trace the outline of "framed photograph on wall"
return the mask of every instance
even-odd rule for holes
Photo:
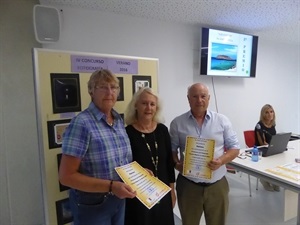
[[[119,80],[120,91],[118,96],[117,101],[124,101],[124,84],[123,77],[117,77]]]
[[[71,189],[67,186],[62,185],[58,180],[59,186],[60,193],[61,192],[67,190]],[[62,154],[62,153],[58,153],[60,154],[57,154],[57,162],[58,172],[59,170],[60,165]]]
[[[64,199],[61,200],[57,201],[56,202],[56,209],[57,221],[57,225],[63,225],[69,223],[71,223],[73,220],[72,212],[71,212],[69,200],[68,198]]]
[[[51,73],[50,75],[51,81],[52,103],[53,108],[53,112],[54,114],[58,113],[73,112],[77,112],[81,111],[81,107],[80,88],[79,74],[71,74]]]
[[[61,147],[62,142],[63,138],[63,134],[65,130],[69,124],[71,120],[72,119],[66,119],[64,120],[59,120],[51,121],[47,121],[48,135],[49,149],[57,148]]]
[[[151,80],[151,76],[141,76],[133,75],[132,78],[132,86],[133,94],[137,92],[140,88],[147,87],[152,87]]]

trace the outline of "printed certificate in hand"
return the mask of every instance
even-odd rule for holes
[[[184,161],[183,168],[183,175],[190,177],[197,178],[211,179],[212,175],[212,171],[208,168],[207,164],[212,160],[214,156],[214,152],[215,140],[210,139],[206,139],[195,137],[187,136],[186,141]]]
[[[117,167],[115,169],[118,174],[124,182],[124,183],[128,184],[131,188],[137,192],[137,198],[149,209],[150,209],[164,197],[171,189],[170,187],[155,177],[150,175],[146,170],[135,161],[134,162],[127,164],[123,166]]]

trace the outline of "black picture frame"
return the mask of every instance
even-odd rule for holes
[[[67,199],[64,199],[56,201],[56,209],[57,221],[57,225],[63,225],[69,223],[71,223],[73,220],[72,211],[71,213],[69,198],[65,198]]]
[[[68,125],[70,123],[71,119],[65,119],[63,120],[47,121],[48,137],[49,149],[57,148],[61,147],[62,138],[63,132]]]
[[[52,104],[53,108],[53,112],[54,114],[58,113],[73,112],[77,112],[81,111],[80,85],[79,74],[56,73],[52,73],[50,74],[51,82]]]
[[[151,89],[152,85],[151,80],[151,76],[147,76],[133,75],[132,78],[132,86],[133,94],[135,94],[140,88],[145,87],[150,87]]]
[[[59,188],[60,192],[65,191],[71,189],[67,186],[63,185],[58,181],[59,185]],[[58,172],[59,170],[59,169],[61,161],[62,153],[58,153],[60,154],[57,154],[57,162]]]
[[[120,91],[118,96],[117,101],[124,101],[124,81],[123,77],[116,77],[119,79],[119,83]]]

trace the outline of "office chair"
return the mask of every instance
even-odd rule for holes
[[[244,132],[244,137],[246,146],[249,148],[253,147],[255,144],[255,131],[253,130],[247,130],[245,131]]]
[[[253,130],[247,130],[245,131],[244,132],[244,138],[246,146],[249,148],[253,147],[255,144],[255,131]],[[249,188],[250,196],[252,196],[251,190],[251,186],[250,175],[248,175]],[[256,186],[256,190],[258,190],[258,179],[257,177]]]
[[[236,171],[234,167],[227,165],[226,164],[226,169],[228,173],[236,174]]]

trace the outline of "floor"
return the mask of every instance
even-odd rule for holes
[[[298,219],[294,218],[285,222],[283,221],[284,197],[284,192],[282,188],[280,192],[271,192],[265,191],[260,183],[257,191],[256,188],[256,178],[251,176],[252,197],[249,196],[248,178],[248,174],[232,174],[228,173],[226,176],[228,180],[230,187],[229,199],[230,203],[229,208],[228,217],[226,225],[296,225],[297,220]],[[177,205],[174,209],[175,214],[174,215],[176,225],[182,225]],[[203,216],[199,225],[206,225]]]

